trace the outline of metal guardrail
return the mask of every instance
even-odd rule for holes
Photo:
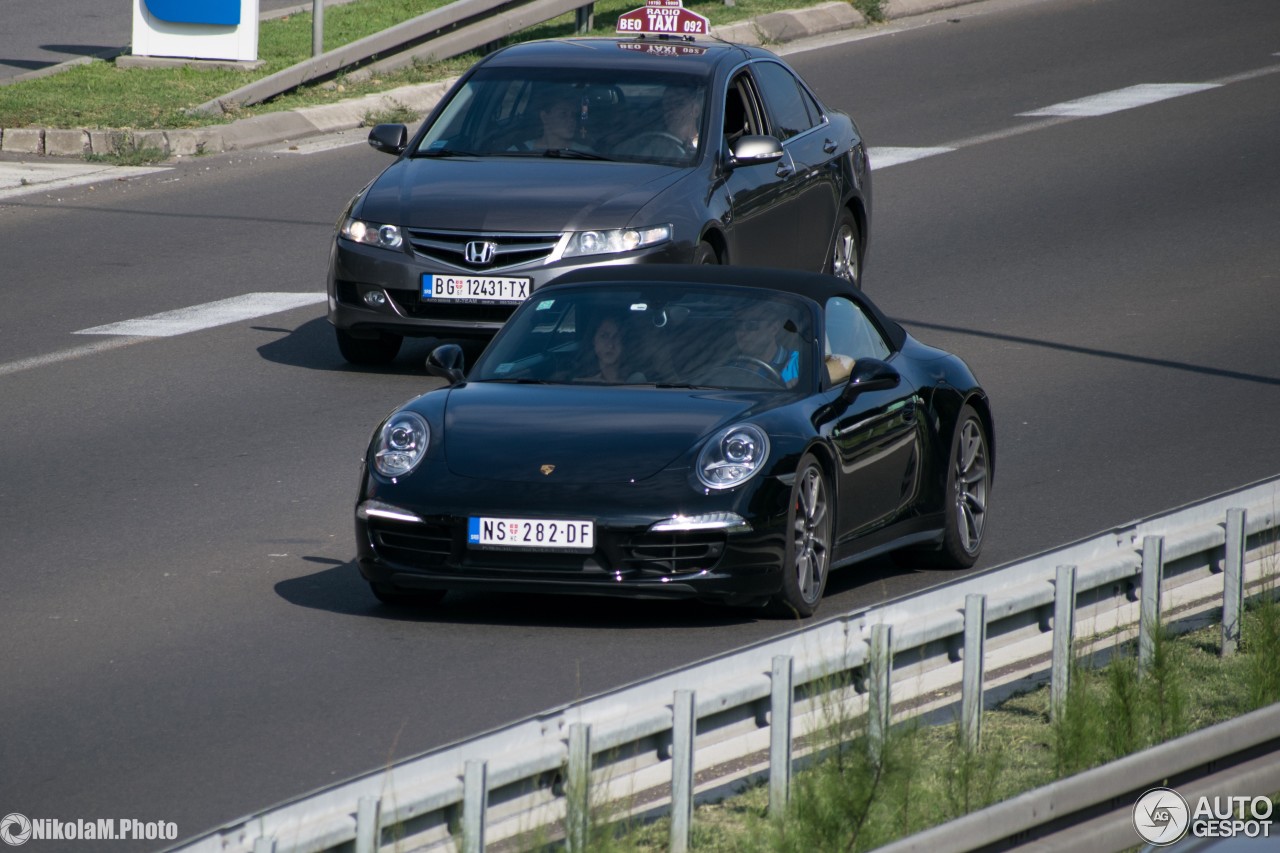
[[[1044,678],[1054,669],[1054,648],[1078,649],[1099,637],[1108,649],[1122,636],[1150,636],[1155,624],[1223,618],[1224,650],[1238,637],[1240,609],[1250,589],[1268,588],[1280,562],[1280,477],[1119,528],[1014,564],[967,576],[911,596],[848,614],[586,700],[566,705],[342,783],[227,825],[176,848],[187,853],[322,851],[351,846],[360,853],[382,847],[476,851],[535,832],[566,837],[569,848],[581,850],[588,804],[612,802],[626,814],[671,806],[673,851],[685,848],[694,796],[720,792],[768,773],[772,797],[785,798],[797,746],[828,723],[834,702],[848,715],[868,714],[872,736],[898,718],[960,706],[964,725],[995,693]],[[1038,812],[1054,818],[1053,801]],[[1129,776],[1131,787],[1147,781]]]
[[[385,30],[319,55],[243,86],[225,95],[192,108],[193,113],[220,114],[232,108],[255,104],[308,83],[331,76],[346,68],[363,65],[362,74],[382,73],[411,65],[416,61],[450,58],[481,47],[527,28],[556,18],[571,11],[592,7],[581,0],[459,0]],[[368,64],[377,57],[385,58]]]

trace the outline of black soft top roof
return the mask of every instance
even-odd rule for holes
[[[633,265],[595,267],[573,271],[540,288],[539,293],[563,285],[589,283],[651,283],[665,285],[676,283],[733,285],[766,289],[800,295],[823,306],[830,297],[842,296],[856,303],[872,316],[890,338],[894,349],[901,349],[907,334],[899,324],[886,316],[859,290],[846,280],[831,275],[784,269],[772,269],[718,265],[641,264]]]

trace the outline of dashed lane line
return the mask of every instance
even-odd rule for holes
[[[321,303],[327,299],[325,292],[313,293],[253,293],[209,303],[77,331],[78,335],[110,336],[108,339],[43,355],[26,358],[0,364],[0,377],[94,355],[162,337],[171,337]]]
[[[1175,83],[1171,84],[1141,84],[1057,104],[1017,114],[1026,117],[1097,117],[1152,104],[1178,97],[1220,87],[1215,83]]]
[[[78,186],[120,179],[126,179],[171,170],[171,167],[127,167],[93,163],[77,162],[67,163],[22,161],[18,162],[0,162],[0,200],[8,199],[43,192],[54,192]]]
[[[180,335],[319,303],[326,300],[326,293],[253,293],[134,319],[94,327],[74,332],[80,335],[107,335],[153,337],[167,337]]]
[[[1019,124],[936,147],[871,147],[868,152],[873,169],[882,169],[925,158],[1041,130],[1080,118],[1099,117],[1229,85],[1253,80],[1280,72],[1280,65],[1269,65],[1201,83],[1156,83],[1140,84],[1019,113],[1018,117],[1040,119],[1035,122]]]

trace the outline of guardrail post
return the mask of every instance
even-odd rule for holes
[[[1234,653],[1241,636],[1241,623],[1244,607],[1244,567],[1246,551],[1246,511],[1241,508],[1232,508],[1227,511],[1226,524],[1226,545],[1225,550],[1222,631],[1220,653],[1224,657]]]
[[[1144,536],[1142,548],[1141,587],[1141,599],[1139,619],[1139,669],[1144,672],[1149,666],[1154,655],[1156,634],[1159,629],[1163,560],[1163,536]]]
[[[872,760],[878,765],[881,761],[891,719],[891,711],[892,627],[886,624],[878,624],[871,627],[870,653],[870,676],[868,680],[869,704],[868,743]]]
[[[964,629],[965,633],[962,678],[962,729],[966,745],[971,751],[980,747],[982,715],[984,700],[983,688],[986,629],[986,596],[982,594],[968,594],[965,599]]]
[[[793,657],[780,654],[772,659],[770,736],[769,787],[768,813],[774,817],[780,817],[785,811],[788,802],[792,768],[792,727],[794,694],[793,675]]]
[[[575,11],[575,26],[577,35],[588,35],[594,27],[594,3],[577,8]]]
[[[482,760],[469,760],[465,762],[464,779],[463,826],[463,853],[485,853],[485,840],[486,816],[488,805],[487,770],[487,762]]]
[[[312,56],[317,57],[323,54],[323,36],[324,0],[313,0],[313,32],[312,36],[313,50]]]
[[[590,741],[590,724],[576,723],[569,726],[568,782],[566,790],[566,847],[569,853],[587,853],[589,839],[590,787],[592,760]]]
[[[356,820],[355,853],[375,853],[381,847],[381,802],[379,798],[371,797],[362,797],[358,801]]]
[[[689,690],[677,690],[674,695],[673,707],[672,750],[672,794],[670,842],[669,849],[672,853],[685,853],[689,847],[691,830],[694,787],[694,758],[696,727],[695,691]]]
[[[1073,565],[1061,565],[1056,568],[1052,652],[1050,719],[1060,719],[1070,686],[1070,677],[1072,666],[1072,651],[1074,643],[1075,613],[1076,596],[1075,592],[1077,567]]]

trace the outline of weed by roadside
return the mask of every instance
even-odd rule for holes
[[[982,746],[968,749],[959,724],[931,727],[911,721],[895,726],[879,764],[871,760],[862,718],[852,720],[835,712],[824,722],[828,738],[820,748],[825,757],[797,773],[784,819],[770,818],[766,783],[720,802],[696,808],[692,848],[709,853],[755,853],[810,850],[849,851],[867,850],[1158,743],[1280,701],[1280,604],[1270,600],[1249,607],[1241,654],[1220,658],[1218,625],[1177,637],[1159,633],[1149,665],[1140,672],[1134,642],[1114,646],[1104,667],[1090,667],[1099,661],[1081,660],[1075,668],[1063,711],[1051,722],[1048,687],[1013,697],[984,715]],[[663,820],[624,829],[609,842],[609,851],[658,851],[667,849],[670,823]]]

